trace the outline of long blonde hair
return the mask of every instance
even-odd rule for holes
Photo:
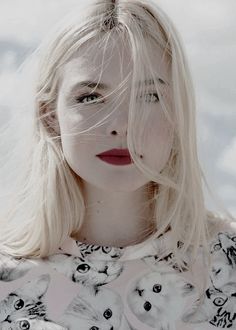
[[[170,92],[172,93],[174,112],[160,99],[165,116],[175,125],[175,133],[174,142],[170,157],[163,171],[159,173],[151,168],[136,156],[135,151],[138,123],[145,123],[145,111],[137,115],[134,90],[130,100],[128,135],[128,146],[134,161],[140,170],[149,178],[153,188],[152,199],[154,206],[154,219],[157,230],[156,235],[161,235],[170,225],[173,233],[173,251],[178,254],[177,246],[179,241],[183,242],[182,252],[186,251],[191,245],[194,257],[200,244],[206,245],[208,235],[207,212],[205,207],[202,186],[203,175],[199,163],[197,152],[195,117],[195,101],[191,77],[180,37],[165,13],[151,1],[138,0],[128,1],[94,0],[87,3],[82,9],[78,8],[55,29],[42,44],[37,51],[40,55],[40,60],[35,90],[32,99],[33,115],[27,118],[28,132],[10,153],[6,160],[12,161],[16,150],[21,150],[21,165],[20,170],[11,182],[12,190],[9,198],[10,202],[1,212],[0,235],[0,251],[19,257],[43,257],[53,254],[68,236],[72,237],[78,233],[83,222],[85,207],[83,197],[79,183],[64,157],[60,137],[56,133],[51,119],[56,113],[59,77],[60,70],[79,48],[87,42],[96,42],[96,36],[101,35],[104,46],[113,30],[126,36],[130,44],[134,63],[132,84],[134,84],[140,74],[145,74],[142,63],[149,60],[145,41],[147,37],[155,41],[170,58],[171,70]],[[158,89],[157,79],[153,76],[156,88]],[[151,68],[148,74],[152,74]],[[8,166],[6,161],[4,167]]]

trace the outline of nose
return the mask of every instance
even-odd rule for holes
[[[135,288],[135,290],[141,298],[142,295],[144,290],[144,289]]]
[[[123,105],[116,109],[110,118],[107,126],[106,133],[108,135],[117,135],[122,137],[126,137],[127,136],[128,118],[128,105],[126,101]]]
[[[6,319],[4,321],[11,323],[10,316],[9,314]]]

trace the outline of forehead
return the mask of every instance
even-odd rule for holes
[[[134,67],[133,62],[133,56],[128,41],[116,35],[109,38],[107,42],[96,40],[90,41],[83,45],[63,67],[61,71],[61,86],[65,91],[69,91],[78,81],[100,81],[107,86],[115,87],[126,78],[130,81],[131,80]],[[150,68],[155,76],[167,82],[170,80],[170,71],[169,58],[165,56],[160,46],[152,40],[146,40],[144,46],[147,53],[148,57],[143,57],[142,62],[143,67]],[[140,47],[136,50],[139,54],[143,51],[141,45],[137,45]],[[140,80],[145,80],[145,77],[141,77],[141,70],[140,72]],[[137,73],[139,76],[139,69]]]

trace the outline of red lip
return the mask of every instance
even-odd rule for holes
[[[97,155],[102,161],[115,165],[127,165],[132,163],[132,160],[128,149],[112,149]]]
[[[97,155],[98,156],[130,156],[129,150],[127,149],[112,149],[110,150],[109,150]]]

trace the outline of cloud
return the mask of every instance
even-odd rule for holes
[[[51,27],[62,17],[71,10],[78,4],[78,0],[19,0],[0,1],[0,39],[5,40],[13,40],[19,43],[30,44],[38,44],[42,37],[46,35]],[[81,2],[86,2],[82,0]]]
[[[226,147],[222,154],[221,154],[218,162],[217,165],[220,169],[232,175],[236,178],[236,136],[232,141],[229,146]],[[235,195],[233,196],[236,196],[236,192]]]

